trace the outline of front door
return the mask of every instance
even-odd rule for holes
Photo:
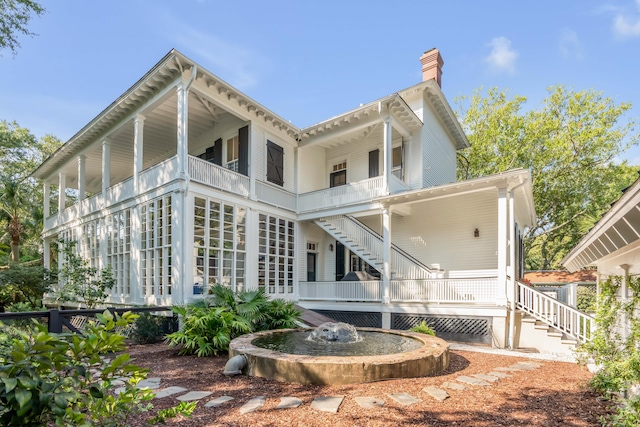
[[[317,254],[315,253],[310,252],[308,253],[307,254],[307,281],[311,282],[315,282],[316,280],[316,258]]]

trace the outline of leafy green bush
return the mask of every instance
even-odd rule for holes
[[[217,284],[209,290],[209,298],[186,306],[172,308],[174,312],[182,317],[183,325],[182,330],[166,335],[166,342],[171,346],[181,346],[180,354],[195,354],[199,356],[217,355],[220,351],[227,351],[230,341],[240,335],[257,331],[295,327],[300,316],[300,312],[294,308],[293,303],[278,299],[270,300],[263,290],[242,291],[237,293],[226,287]]]
[[[40,307],[44,293],[49,291],[51,284],[54,279],[50,271],[40,266],[25,266],[18,264],[12,264],[8,269],[0,270],[0,305],[6,306],[17,303],[26,303],[31,307]]]
[[[426,334],[434,336],[436,335],[434,330],[427,324],[425,320],[423,320],[418,324],[409,329],[409,331],[414,332]]]
[[[173,307],[173,312],[182,317],[182,329],[167,335],[165,341],[171,346],[181,346],[179,354],[194,354],[200,357],[205,356],[217,355],[219,351],[226,351],[231,340],[240,335],[251,332],[250,323],[244,318],[231,311],[226,307],[210,307],[205,303]]]
[[[169,317],[153,315],[149,313],[142,313],[135,321],[133,329],[130,336],[137,344],[150,344],[160,342],[164,339],[165,334],[172,328],[171,324],[175,318]]]
[[[154,396],[153,391],[136,389],[135,384],[146,376],[145,371],[129,363],[129,355],[125,353],[106,359],[103,354],[122,351],[124,347],[124,338],[111,332],[117,326],[124,326],[132,322],[136,316],[127,312],[120,317],[106,312],[97,315],[98,321],[87,325],[84,336],[72,334],[50,334],[44,325],[36,324],[33,334],[20,333],[18,338],[13,339],[10,356],[1,361],[0,370],[0,419],[3,425],[44,425],[71,426],[79,425],[124,426],[132,412],[148,410],[151,406],[142,404]],[[110,393],[114,381],[121,377],[126,378],[125,391],[116,395]]]

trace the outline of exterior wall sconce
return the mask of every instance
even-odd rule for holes
[[[333,252],[334,247],[333,244],[330,244],[329,247],[329,251],[332,252]]]
[[[477,227],[474,231],[474,236],[475,238],[479,238],[480,234],[479,235],[479,230]]]

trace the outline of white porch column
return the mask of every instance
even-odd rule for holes
[[[59,185],[58,198],[58,212],[60,213],[65,209],[66,201],[66,176],[64,173],[60,172],[58,178],[59,178],[59,182],[58,187]]]
[[[134,186],[134,191],[135,195],[138,195],[140,187],[139,176],[143,168],[143,134],[145,117],[143,115],[137,114],[134,120],[134,166],[133,170]]]
[[[387,115],[384,119],[384,125],[383,132],[384,136],[383,159],[383,185],[385,194],[390,194],[390,184],[392,168],[392,130],[391,117]]]
[[[140,286],[141,280],[140,276],[141,268],[141,253],[142,247],[141,240],[142,236],[141,223],[141,207],[137,204],[131,208],[130,227],[130,239],[131,249],[130,253],[131,259],[131,266],[129,274],[130,284],[130,297],[135,302],[139,304],[144,304],[144,295]]]
[[[48,238],[44,238],[43,241],[43,265],[45,269],[50,270],[51,266],[51,258],[50,239]]]
[[[109,140],[102,140],[102,196],[106,206],[106,196],[107,190],[110,185],[110,180],[111,176],[110,171],[110,159],[111,155],[110,150],[111,145]]]
[[[43,208],[43,215],[44,219],[48,218],[50,215],[50,204],[51,190],[51,186],[49,182],[45,181],[44,180],[43,187],[43,200],[44,203]]]
[[[189,273],[188,269],[191,264],[186,262],[189,255],[187,252],[186,239],[187,228],[186,225],[187,214],[186,207],[186,189],[177,189],[172,194],[172,228],[173,232],[172,239],[173,248],[172,253],[174,259],[172,261],[172,272],[174,280],[172,287],[172,304],[185,304],[187,301],[187,296],[193,295],[192,283],[186,283],[186,278]]]
[[[85,169],[86,163],[86,156],[82,155],[79,155],[77,161],[78,159],[78,198],[80,201],[85,199],[86,177]]]
[[[188,164],[187,166],[188,157],[188,88],[184,83],[180,83],[176,88],[178,97],[177,104],[177,157],[179,175],[182,179],[186,179],[188,172]]]
[[[515,236],[515,220],[514,193],[512,190],[508,195],[508,203],[509,207],[508,218],[508,234],[509,238],[508,242],[509,246],[509,265],[508,269],[509,275],[507,295],[507,299],[509,303],[509,307],[510,311],[509,316],[509,348],[515,348],[514,340],[515,334],[516,293],[516,283],[515,279],[516,273],[516,250],[517,236]]]
[[[385,207],[382,211],[383,244],[383,262],[382,285],[382,323],[382,328],[389,329],[391,328],[391,318],[389,309],[390,299],[391,264],[391,212],[389,207]]]
[[[500,188],[498,191],[498,227],[497,252],[498,286],[502,290],[502,294],[498,295],[496,303],[499,305],[506,306],[507,302],[508,289],[507,284],[507,259],[508,237],[507,233],[508,221],[508,215],[507,192],[506,188]]]

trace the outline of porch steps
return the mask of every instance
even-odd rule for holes
[[[532,316],[527,315],[523,313],[520,323],[519,339],[517,345],[518,347],[529,348],[535,348],[542,353],[572,354],[578,342],[562,332],[548,325]]]

